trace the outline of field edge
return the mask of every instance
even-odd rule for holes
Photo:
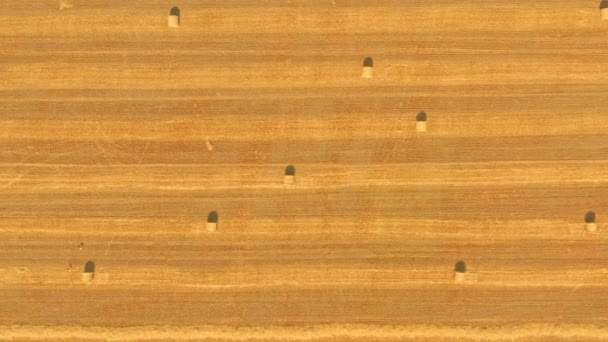
[[[535,339],[568,340],[608,340],[608,326],[585,324],[537,324],[491,326],[475,325],[399,325],[337,324],[306,326],[260,326],[256,327],[212,326],[132,326],[128,327],[78,326],[63,325],[59,326],[9,325],[0,326],[0,341],[92,340],[107,341],[168,341],[172,340],[183,341],[195,340],[234,341],[318,341],[342,339],[355,340],[388,340],[403,341],[414,340],[418,341],[427,340],[490,341],[519,341]]]

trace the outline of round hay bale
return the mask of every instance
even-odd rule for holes
[[[180,26],[181,20],[181,12],[179,8],[177,7],[173,7],[170,11],[170,13],[168,17],[168,27],[173,28],[177,28]]]
[[[461,282],[465,281],[466,268],[466,264],[462,261],[458,261],[455,265],[454,274],[454,278],[455,282]]]
[[[597,227],[596,218],[595,212],[591,211],[587,213],[586,212],[585,219],[586,230],[590,232],[595,232],[597,231]]]
[[[284,184],[291,184],[295,183],[295,178],[296,170],[294,166],[292,165],[290,165],[286,167],[285,171],[284,180]]]
[[[217,229],[219,218],[219,214],[215,211],[211,211],[208,215],[207,226],[206,224],[207,231],[212,232],[218,231],[217,230]]]
[[[361,77],[363,78],[367,78],[369,79],[373,77],[373,59],[370,57],[366,57],[363,62],[363,65]]]
[[[92,261],[87,261],[84,267],[84,271],[82,275],[82,281],[85,282],[90,282],[94,279],[95,267],[95,263]]]
[[[427,114],[424,112],[419,112],[416,117],[416,131],[419,132],[426,132],[427,128]]]
[[[601,19],[604,20],[608,20],[608,0],[602,0],[600,3],[600,9]]]
[[[84,272],[82,274],[82,278],[81,278],[83,282],[90,282],[92,281],[94,277],[94,273]]]

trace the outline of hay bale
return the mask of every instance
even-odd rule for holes
[[[363,65],[361,77],[364,78],[368,78],[368,79],[373,77],[373,59],[370,57],[366,57],[363,62]]]
[[[212,232],[218,231],[217,230],[217,229],[219,218],[219,214],[215,211],[213,211],[208,214],[207,226],[206,224],[207,231]]]
[[[286,167],[285,171],[284,180],[284,184],[291,184],[295,183],[295,176],[296,170],[294,166],[292,165],[290,165]]]
[[[181,20],[181,12],[179,8],[177,7],[173,7],[170,11],[168,18],[168,27],[173,28],[177,28],[180,26]]]
[[[426,132],[427,128],[427,114],[424,112],[419,112],[416,117],[416,131],[419,132]]]
[[[591,211],[585,215],[585,220],[586,230],[589,232],[595,232],[597,231],[597,227],[596,218],[595,212]]]
[[[91,282],[94,278],[95,268],[95,264],[93,261],[89,261],[85,264],[84,269],[84,271],[82,275],[82,281],[85,282]]]
[[[601,19],[604,20],[608,20],[608,0],[604,0],[600,2],[600,9]]]
[[[466,264],[462,261],[458,261],[455,265],[454,274],[454,278],[455,282],[463,282],[465,281],[466,269]]]
[[[82,274],[82,278],[81,278],[83,282],[91,282],[94,278],[94,273],[88,272],[83,272]]]

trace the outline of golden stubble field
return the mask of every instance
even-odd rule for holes
[[[608,22],[601,22],[598,1],[573,1],[331,1],[157,1],[73,0],[74,7],[59,11],[57,2],[4,0],[0,22],[0,340],[195,340],[272,341],[280,340],[427,341],[449,340],[594,341],[608,338],[608,222],[608,117],[607,88]],[[181,28],[167,28],[167,15],[173,5],[181,8]],[[361,63],[367,55],[374,58],[373,79],[361,78]],[[466,261],[466,281],[454,283],[454,263]],[[584,215],[596,211],[598,232],[585,231]],[[427,133],[415,132],[417,112],[428,114]],[[216,232],[206,230],[207,214],[214,210],[220,215]],[[81,281],[86,261],[96,263],[93,282]],[[283,184],[284,170],[289,165],[296,167],[296,183]]]

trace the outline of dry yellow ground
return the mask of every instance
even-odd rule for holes
[[[74,7],[59,11],[57,1],[3,0],[0,23],[0,340],[199,340],[274,341],[278,340],[429,341],[447,340],[594,341],[608,339],[608,101],[608,24],[600,21],[599,1],[550,1],[263,0],[157,1],[73,0]],[[167,15],[172,5],[182,8],[181,28],[167,29]],[[465,284],[453,283],[453,266],[460,259],[469,267]],[[587,233],[582,217],[591,209],[598,214],[598,233]],[[96,262],[95,281],[85,285],[79,278],[87,260]],[[374,78],[361,79],[361,64],[366,55],[374,58]],[[414,118],[419,111],[428,112],[428,133],[416,133]],[[297,168],[296,185],[283,185],[283,170],[290,164]],[[208,212],[219,212],[218,232],[209,233],[205,227]]]

